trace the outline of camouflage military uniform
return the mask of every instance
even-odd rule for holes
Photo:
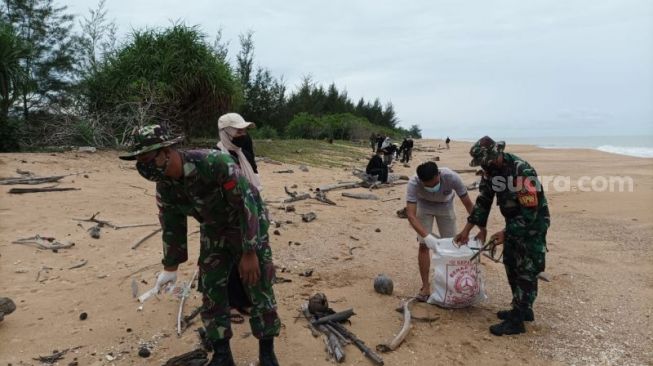
[[[503,260],[513,297],[512,303],[514,307],[522,310],[531,309],[537,294],[537,275],[545,269],[546,235],[550,222],[550,218],[547,201],[538,180],[536,171],[525,161],[513,154],[503,152],[503,166],[484,166],[485,173],[480,183],[478,196],[473,210],[467,222],[485,228],[495,194],[497,198],[497,203],[505,220],[505,236],[503,254]],[[520,202],[517,191],[509,189],[508,185],[513,184],[520,177],[530,177],[537,187],[537,204],[532,207],[526,207]],[[473,166],[482,165],[489,160],[496,158],[503,149],[500,144],[498,152],[494,146],[496,156],[478,158],[482,153],[476,149],[478,142],[469,153],[476,158],[469,164]]]
[[[244,251],[255,250],[259,261],[261,276],[259,283],[245,287],[252,303],[250,323],[253,335],[260,339],[278,335],[280,327],[272,285],[275,276],[268,236],[269,220],[258,191],[250,185],[230,156],[215,150],[180,151],[183,163],[183,176],[180,180],[166,179],[157,183],[157,201],[160,221],[163,231],[164,266],[175,266],[187,260],[187,216],[192,216],[200,222],[201,244],[199,260],[200,276],[199,289],[203,294],[203,308],[201,314],[209,339],[213,341],[231,338],[230,313],[227,291],[227,282],[231,268],[239,262]]]

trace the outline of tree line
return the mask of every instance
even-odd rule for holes
[[[212,41],[196,26],[175,23],[165,28],[147,28],[133,31],[122,43],[117,40],[117,27],[109,17],[103,0],[82,19],[76,19],[52,0],[1,0],[0,7],[0,151],[15,151],[22,147],[80,145],[107,147],[124,146],[135,126],[156,122],[190,137],[217,137],[217,118],[224,113],[236,111],[257,124],[255,134],[259,137],[362,139],[374,132],[388,135],[422,137],[417,124],[409,130],[401,128],[392,104],[361,99],[356,102],[334,84],[324,87],[307,76],[290,92],[283,77],[275,77],[270,70],[255,63],[253,32],[242,33],[239,38],[240,50],[231,64],[228,58],[228,43],[223,38],[220,30]]]

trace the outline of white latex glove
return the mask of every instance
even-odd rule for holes
[[[422,240],[426,246],[430,249],[434,251],[437,251],[438,243],[438,239],[432,234],[427,235],[427,236],[422,238]]]
[[[166,271],[164,270],[158,275],[155,287],[158,291],[160,291],[170,285],[174,285],[176,283],[177,279],[177,272],[175,271]]]

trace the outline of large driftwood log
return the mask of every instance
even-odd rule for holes
[[[345,189],[357,188],[361,186],[361,182],[351,183],[347,182],[345,183],[341,183],[329,185],[321,186],[317,189],[322,192],[326,192],[334,190]]]
[[[0,185],[15,185],[19,184],[32,185],[47,183],[57,182],[68,175],[58,175],[60,176],[38,177],[27,177],[7,178],[0,180]]]
[[[11,188],[7,193],[14,194],[36,193],[51,192],[65,191],[82,190],[79,188],[54,188],[48,187],[50,188]]]
[[[303,200],[310,198],[310,194],[306,193],[302,194],[299,194],[297,195],[283,200],[283,203],[290,203],[298,201]]]
[[[411,326],[411,319],[410,306],[415,300],[415,298],[411,298],[411,299],[405,302],[403,307],[404,309],[403,313],[404,317],[404,320],[402,328],[398,334],[390,341],[376,346],[376,350],[380,352],[388,352],[393,351],[398,348],[400,344],[404,341],[410,330]]]
[[[351,198],[369,200],[377,200],[380,198],[379,197],[373,194],[367,193],[356,193],[344,192],[343,191],[342,196]]]

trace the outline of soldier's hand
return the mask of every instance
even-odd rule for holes
[[[475,235],[475,239],[481,243],[485,243],[485,242],[487,235],[487,230],[484,228],[480,228],[480,230],[476,236]]]
[[[177,272],[175,271],[170,271],[164,270],[158,275],[155,287],[159,290],[157,291],[165,290],[167,287],[175,284],[177,280]]]
[[[505,232],[504,230],[500,230],[502,231],[497,232],[491,236],[490,240],[494,241],[495,246],[496,245],[500,245],[504,243],[505,237]]]
[[[260,271],[258,259],[256,252],[252,250],[243,254],[240,261],[239,266],[239,271],[241,278],[242,282],[247,285],[253,285],[259,281],[260,275]]]

